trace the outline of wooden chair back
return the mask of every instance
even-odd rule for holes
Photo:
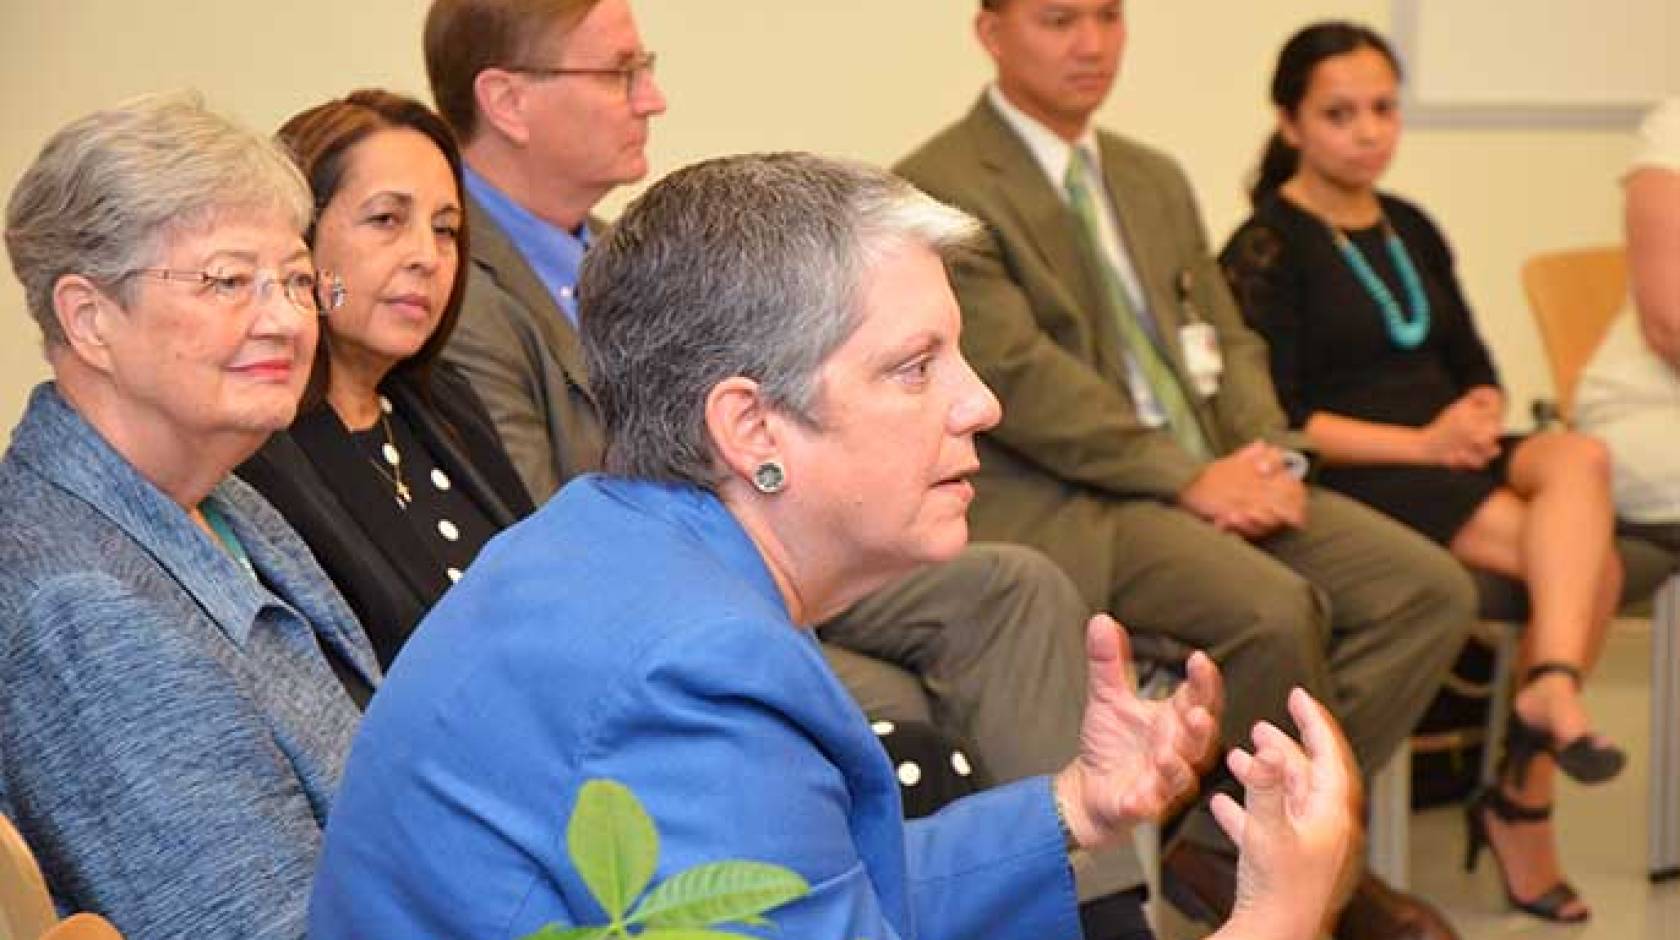
[[[18,831],[8,818],[0,814],[0,940],[36,940],[48,932],[59,921],[36,859]]]
[[[1521,273],[1523,285],[1538,327],[1552,373],[1559,414],[1567,420],[1571,412],[1573,397],[1580,374],[1608,331],[1609,325],[1624,305],[1627,294],[1627,274],[1624,250],[1620,246],[1579,249],[1533,255],[1524,265]]]
[[[97,915],[81,912],[61,921],[42,936],[39,940],[123,940],[122,934],[108,921]]]

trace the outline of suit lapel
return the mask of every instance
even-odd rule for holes
[[[966,121],[982,163],[993,173],[995,193],[1010,207],[1044,264],[1052,271],[1093,334],[1093,352],[1109,375],[1119,378],[1124,375],[1120,339],[1102,285],[1102,275],[1092,266],[1095,262],[1083,246],[1076,228],[1078,222],[1026,145],[983,96]]]
[[[581,390],[593,402],[593,396],[589,389],[579,336],[535,271],[492,218],[469,196],[466,201],[471,232],[471,252],[473,261],[501,287],[537,315],[535,325],[542,334],[547,349],[553,353],[570,383]]]

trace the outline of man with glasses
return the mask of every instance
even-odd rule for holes
[[[484,402],[533,497],[541,502],[573,476],[601,468],[601,424],[580,353],[574,288],[582,256],[603,227],[589,213],[611,189],[646,176],[649,122],[667,106],[627,0],[434,0],[425,29],[426,64],[436,104],[462,140],[472,260],[460,321],[443,355],[465,373]],[[932,720],[970,747],[993,777],[1012,780],[1060,768],[1075,752],[1086,681],[1082,625],[1088,611],[1064,576],[1044,556],[1017,546],[976,546],[949,563],[922,572],[865,600],[818,631],[831,663],[867,713],[881,719]],[[1113,899],[1088,907],[1091,923],[1136,914],[1136,897],[1118,897],[1144,881],[1130,848],[1079,861],[1081,897]]]
[[[1116,77],[1127,36],[1123,0],[980,0],[975,29],[997,76],[968,114],[901,162],[899,172],[933,196],[984,219],[992,235],[986,248],[956,265],[952,278],[964,313],[964,351],[1004,404],[1003,421],[979,440],[983,466],[970,516],[975,537],[1013,540],[1038,547],[1062,564],[1092,604],[1108,608],[1134,631],[1165,633],[1211,652],[1228,679],[1224,740],[1240,741],[1256,720],[1285,722],[1284,701],[1294,685],[1318,695],[1341,719],[1365,774],[1379,769],[1410,733],[1460,647],[1474,609],[1470,581],[1449,556],[1414,533],[1353,502],[1304,484],[1305,460],[1288,448],[1288,428],[1271,383],[1266,347],[1244,324],[1213,259],[1189,183],[1171,158],[1093,125]],[[1184,912],[1209,924],[1224,920],[1234,901],[1236,853],[1202,803],[1162,864],[1165,893]],[[1456,936],[1433,909],[1366,876],[1333,929],[1337,938]]]

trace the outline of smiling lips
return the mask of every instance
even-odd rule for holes
[[[284,382],[290,379],[295,359],[288,357],[274,357],[236,365],[230,367],[231,371],[259,380]]]

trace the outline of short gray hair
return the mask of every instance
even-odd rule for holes
[[[53,288],[65,275],[81,274],[127,303],[129,287],[123,276],[144,263],[162,243],[184,229],[204,224],[222,211],[278,211],[292,221],[302,237],[313,209],[307,184],[282,146],[206,109],[199,95],[184,92],[140,97],[78,119],[51,137],[13,190],[6,214],[5,242],[15,274],[25,288],[27,306],[49,348],[65,341],[53,307]]]
[[[902,180],[872,166],[797,153],[735,156],[707,161],[670,174],[640,197],[585,258],[579,284],[580,325],[587,364],[606,427],[608,473],[715,488],[720,472],[705,422],[706,397],[717,383],[738,375],[757,381],[771,406],[819,427],[819,366],[858,328],[862,284],[882,257],[913,244],[945,256],[972,243],[981,228],[970,216],[933,200]]]

